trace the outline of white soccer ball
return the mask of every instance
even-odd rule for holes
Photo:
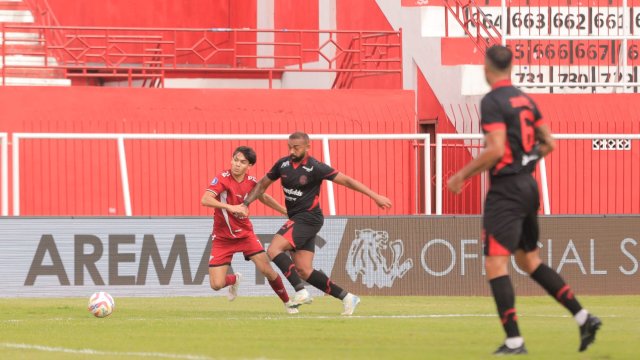
[[[111,295],[106,292],[95,292],[90,298],[88,305],[88,309],[95,317],[102,318],[107,316],[111,314],[115,307],[115,302]]]

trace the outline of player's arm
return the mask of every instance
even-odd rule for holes
[[[449,179],[447,184],[449,189],[456,194],[461,192],[465,180],[481,172],[492,168],[503,156],[505,151],[506,133],[506,129],[497,129],[489,132],[485,135],[485,147],[477,157],[471,161]]]
[[[201,200],[201,205],[212,208],[228,210],[228,211],[232,211],[231,206],[231,205],[221,202],[217,199],[216,198],[217,195],[212,191],[210,190],[206,190]]]
[[[368,187],[360,182],[342,173],[338,173],[332,181],[335,183],[342,185],[350,189],[357,191],[366,195],[370,197],[381,208],[386,209],[391,208],[392,204],[390,200],[384,196],[376,193]]]
[[[244,210],[241,214],[248,217],[248,206],[254,201],[262,196],[266,190],[274,181],[269,178],[266,174],[264,177],[257,182],[256,186],[252,189],[243,202],[242,206]]]
[[[269,195],[265,193],[263,193],[258,199],[264,204],[269,207],[284,215],[288,215],[287,214],[286,208],[279,203],[272,197]]]
[[[535,137],[539,144],[539,148],[540,156],[543,157],[550,153],[554,150],[555,146],[555,142],[549,128],[546,124],[544,124],[535,127]]]

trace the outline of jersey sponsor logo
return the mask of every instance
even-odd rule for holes
[[[527,97],[523,96],[517,96],[509,99],[510,103],[513,108],[518,108],[523,107],[527,108],[532,109],[533,107],[530,100]]]
[[[282,168],[286,167],[290,165],[290,162],[288,161],[286,161],[281,164],[281,168]]]
[[[301,197],[303,194],[303,192],[297,189],[291,189],[283,187],[283,190],[286,194],[294,196]]]
[[[308,183],[308,179],[307,176],[303,175],[299,177],[299,183],[302,185],[304,185]]]
[[[348,255],[346,267],[347,273],[352,281],[356,282],[359,274],[361,277],[362,284],[370,288],[374,286],[379,288],[388,287],[392,287],[394,282],[398,278],[402,278],[413,266],[413,262],[411,258],[401,261],[404,251],[403,241],[399,239],[389,242],[389,236],[387,231],[378,231],[371,229],[355,230],[356,238],[352,241]],[[390,251],[392,259],[386,259]]]
[[[308,167],[302,166],[302,168],[308,172],[309,172],[313,171],[314,167],[315,166]]]
[[[211,185],[216,185],[219,181],[217,177],[215,177],[211,182],[210,186]]]
[[[539,156],[536,154],[530,155],[524,154],[522,158],[522,166],[526,166],[529,163],[533,161],[535,161],[539,159]]]

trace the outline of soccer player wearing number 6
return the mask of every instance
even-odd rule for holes
[[[485,147],[482,152],[448,180],[448,188],[455,193],[461,193],[465,180],[485,170],[490,170],[491,184],[486,197],[483,219],[483,242],[486,272],[501,321],[507,336],[505,343],[495,351],[495,355],[526,354],[526,349],[518,328],[515,306],[515,294],[508,273],[508,265],[511,254],[515,254],[518,267],[527,272],[530,277],[573,314],[580,331],[580,342],[579,351],[584,351],[594,340],[601,323],[600,319],[588,313],[580,304],[571,289],[557,272],[541,262],[538,245],[539,230],[537,216],[539,205],[539,195],[537,183],[532,175],[536,162],[554,149],[554,141],[550,132],[533,100],[513,86],[510,81],[512,54],[508,48],[501,46],[492,46],[486,53],[484,70],[486,79],[492,89],[481,101],[481,124],[484,135]]]
[[[319,205],[319,194],[321,185],[324,180],[329,180],[369,196],[381,208],[386,209],[391,207],[391,200],[374,192],[363,184],[319,161],[309,155],[310,143],[307,133],[295,132],[288,137],[289,155],[277,161],[269,172],[258,183],[244,202],[246,206],[244,214],[248,215],[248,205],[262,194],[276,179],[281,179],[289,219],[275,235],[268,249],[268,255],[289,281],[296,291],[292,304],[298,305],[311,303],[312,299],[305,288],[301,278],[320,290],[343,301],[344,310],[341,315],[352,315],[360,300],[356,295],[351,294],[334,283],[323,273],[314,269],[312,264],[315,250],[315,237],[323,225],[324,217]],[[287,250],[292,254],[292,258],[287,255]]]
[[[249,219],[241,214],[243,200],[256,184],[256,178],[247,174],[256,161],[256,154],[250,147],[240,146],[233,153],[231,168],[222,172],[213,179],[203,196],[201,202],[203,206],[214,208],[214,220],[211,255],[209,262],[210,287],[216,291],[228,286],[229,290],[228,298],[231,302],[236,298],[241,275],[237,273],[233,275],[226,275],[233,256],[236,252],[242,252],[246,260],[254,261],[257,269],[268,279],[270,285],[285,305],[286,312],[294,314],[298,312],[296,306],[292,306],[281,278],[272,267],[262,245],[253,230],[253,226]],[[286,209],[267,194],[263,194],[260,199],[263,203],[281,213],[286,215]]]

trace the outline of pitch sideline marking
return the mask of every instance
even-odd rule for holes
[[[129,356],[150,357],[154,357],[175,359],[198,360],[212,360],[212,358],[204,356],[174,354],[151,352],[116,352],[87,349],[74,349],[59,347],[52,347],[48,346],[27,344],[11,343],[0,343],[0,347],[15,349],[34,350],[48,352],[58,352],[76,354],[98,355],[113,356]]]
[[[299,319],[346,319],[350,318],[357,319],[409,319],[432,318],[449,318],[472,317],[496,317],[496,314],[424,314],[402,315],[354,315],[350,316],[334,315],[293,315],[285,316],[283,313],[282,316],[273,316],[267,315],[263,316],[241,317],[234,316],[226,317],[216,317],[216,319],[225,320],[276,320]],[[529,314],[518,314],[522,317],[564,318],[568,318],[573,317],[570,315],[551,315]],[[120,318],[117,320],[132,321],[143,321],[178,320],[173,318]],[[195,317],[179,319],[185,321],[210,321],[213,317]],[[9,319],[5,320],[0,320],[0,323],[18,323],[28,321],[31,319]],[[63,321],[84,320],[77,318],[52,318],[46,320],[55,321]],[[599,314],[599,318],[614,318],[619,317],[616,315],[603,315]],[[36,319],[41,322],[44,319]]]

